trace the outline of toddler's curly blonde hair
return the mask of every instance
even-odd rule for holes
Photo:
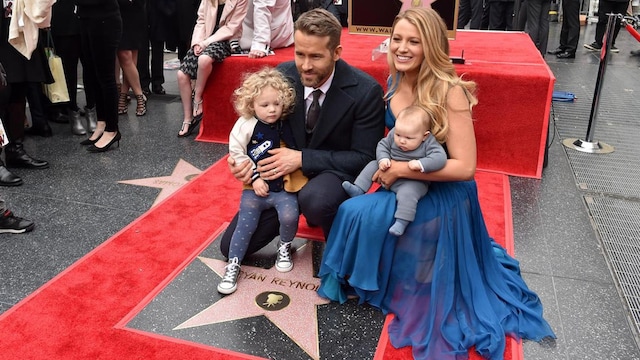
[[[234,107],[238,115],[247,118],[255,117],[255,111],[253,105],[255,99],[262,91],[265,87],[270,86],[276,90],[279,94],[279,98],[283,105],[283,111],[282,116],[283,118],[292,112],[295,102],[295,91],[284,75],[275,68],[266,67],[256,72],[245,74],[242,85],[234,91],[233,96]]]

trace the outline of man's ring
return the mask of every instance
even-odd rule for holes
[[[279,172],[275,169],[273,169],[272,172],[273,175],[275,175]]]

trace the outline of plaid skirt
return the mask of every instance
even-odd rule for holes
[[[201,55],[206,55],[212,58],[216,62],[222,62],[226,58],[231,55],[231,50],[229,41],[221,41],[219,42],[214,42],[208,45],[204,50]],[[194,55],[193,47],[187,51],[187,52],[180,66],[180,70],[192,79],[196,79],[198,66],[198,56]]]

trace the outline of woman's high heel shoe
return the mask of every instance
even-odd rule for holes
[[[136,110],[136,116],[143,116],[146,114],[147,110],[146,103],[147,105],[147,100],[146,95],[143,94],[139,95],[135,95],[137,103]]]
[[[103,135],[100,135],[100,136],[93,140],[92,140],[89,138],[84,140],[79,143],[82,145],[92,145],[96,143],[100,138]]]
[[[118,114],[120,115],[125,114],[128,112],[128,108],[127,95],[126,93],[119,93],[118,106]]]
[[[95,153],[104,152],[108,151],[113,144],[117,143],[119,148],[119,142],[121,139],[121,133],[117,132],[113,139],[103,147],[99,147],[95,146],[95,143],[91,145],[87,148],[87,151]]]

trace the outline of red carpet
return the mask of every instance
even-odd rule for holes
[[[160,203],[5,313],[0,316],[0,358],[21,359],[89,359],[103,358],[138,359],[248,359],[253,357],[172,338],[127,330],[116,326],[141,303],[146,302],[160,284],[174,278],[197,255],[224,223],[229,221],[237,208],[240,194],[239,185],[228,173],[225,158],[215,164],[170,197]],[[492,173],[477,173],[481,202],[491,234],[513,254],[509,183],[506,176]],[[383,332],[376,359],[410,359],[407,349],[396,350],[388,346]],[[521,359],[521,349],[519,345],[509,342],[505,359]]]
[[[479,104],[473,110],[478,151],[478,168],[518,176],[541,178],[550,107],[555,77],[527,34],[518,32],[457,31],[457,39],[450,41],[451,56],[460,56],[464,51],[465,65],[456,65],[456,70],[466,79],[475,81],[478,85]],[[228,143],[228,135],[237,117],[230,100],[233,90],[240,85],[242,73],[257,70],[264,66],[273,66],[293,59],[293,47],[276,50],[276,55],[257,60],[244,57],[232,57],[215,66],[204,93],[204,117],[197,140]],[[386,88],[388,69],[385,57],[371,61],[371,52],[385,37],[349,34],[345,29],[342,38],[343,49],[342,58],[371,75]]]

